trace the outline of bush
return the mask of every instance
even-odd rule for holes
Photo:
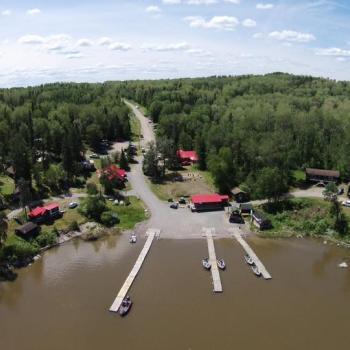
[[[94,195],[98,194],[98,189],[96,184],[95,183],[89,182],[86,187],[87,187],[87,193],[90,195]]]
[[[4,257],[10,260],[15,260],[19,259],[21,260],[35,256],[38,252],[39,251],[38,247],[19,237],[15,235],[13,235],[10,240],[7,241],[3,249],[3,253]]]
[[[55,229],[54,229],[50,231],[43,231],[40,235],[36,237],[35,242],[41,247],[49,246],[53,245],[57,243],[57,235],[55,231]]]
[[[80,231],[80,228],[78,222],[75,220],[70,223],[68,229],[69,227],[69,231]]]
[[[96,196],[88,196],[83,202],[79,209],[80,213],[88,218],[93,219],[97,221],[101,221],[101,215],[106,209],[106,205],[104,200]]]
[[[119,223],[120,221],[120,220],[116,214],[111,211],[106,211],[101,214],[101,223],[106,226],[110,227],[115,225]]]

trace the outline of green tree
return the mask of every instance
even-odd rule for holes
[[[333,200],[336,198],[338,191],[338,189],[335,183],[333,182],[329,182],[326,186],[323,192],[323,196],[324,196],[326,200]]]
[[[343,212],[341,205],[337,199],[333,198],[331,202],[330,213],[334,220],[334,228],[339,234],[343,236],[347,234],[349,230],[348,229],[348,220],[346,216]]]
[[[288,190],[288,177],[277,168],[273,168],[265,167],[259,172],[258,177],[255,184],[255,192],[260,199],[267,199],[270,201],[276,202],[280,200],[283,194],[285,194]]]
[[[120,168],[125,170],[129,170],[129,165],[128,160],[125,154],[124,150],[122,150],[121,152],[120,161],[119,159],[119,164]]]
[[[7,219],[6,215],[4,211],[0,211],[0,249],[2,248],[6,240],[7,236],[7,232],[8,226]]]
[[[88,196],[88,197],[84,199],[80,207],[79,206],[79,211],[85,216],[90,219],[91,219],[95,220],[99,222],[101,219],[101,214],[105,211],[106,211],[107,207],[104,200],[102,198],[95,196]]]
[[[148,151],[146,152],[144,156],[143,167],[143,172],[148,176],[154,179],[158,179],[161,175],[161,171],[158,162],[158,151],[156,147],[154,142],[150,142]]]
[[[86,130],[86,138],[88,143],[93,149],[97,149],[103,136],[100,126],[96,124],[92,124],[88,126]]]

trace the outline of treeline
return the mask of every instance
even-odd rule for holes
[[[146,106],[152,119],[158,123],[157,135],[159,140],[164,139],[171,140],[176,148],[196,149],[200,158],[199,166],[203,169],[208,168],[212,173],[219,188],[224,191],[243,183],[253,192],[261,174],[279,174],[278,185],[283,188],[291,182],[291,170],[313,167],[339,170],[344,180],[350,179],[350,83],[309,77],[276,73],[262,76],[217,77],[190,79],[151,81],[136,81],[116,84],[122,95]]]
[[[98,150],[101,144],[101,140],[113,141],[117,139],[130,139],[129,110],[121,100],[119,92],[106,84],[71,84],[51,84],[37,87],[6,89],[0,89],[0,172],[10,169],[13,173],[17,184],[24,181],[32,188],[33,181],[37,188],[44,185],[52,187],[71,184],[75,177],[82,172],[81,162],[84,158],[84,153],[87,148]]]

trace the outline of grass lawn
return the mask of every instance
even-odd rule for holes
[[[300,183],[306,181],[306,179],[305,172],[301,170],[294,170],[292,173],[293,178],[296,183]]]
[[[120,219],[120,223],[116,226],[122,230],[126,230],[131,229],[138,223],[143,221],[147,219],[147,215],[145,212],[145,207],[144,203],[140,200],[133,196],[128,197],[130,201],[130,205],[126,206],[121,206],[115,205],[108,200],[107,205],[109,209],[116,213]]]
[[[161,183],[154,183],[150,181],[150,187],[152,191],[156,194],[158,198],[165,201],[171,198],[174,199],[182,197],[188,197],[195,194],[203,193],[212,193],[216,191],[213,182],[211,175],[207,172],[197,170],[195,167],[190,167],[183,170],[176,172],[167,172],[165,181]],[[179,175],[183,176],[184,181],[174,181],[173,178]]]
[[[271,237],[288,237],[296,235],[309,236],[324,236],[330,239],[345,241],[349,241],[350,237],[342,237],[333,229],[334,221],[330,214],[330,202],[321,199],[311,198],[294,198],[287,201],[280,203],[280,208],[273,213],[263,205],[258,208],[271,220],[273,227],[272,229],[260,232],[262,236]],[[343,211],[350,221],[350,208],[343,208]]]
[[[52,229],[55,227],[60,231],[60,230],[64,230],[64,231],[69,229],[71,223],[75,221],[80,225],[88,221],[87,220],[87,219],[78,212],[78,208],[73,208],[75,209],[67,209],[63,215],[62,218],[56,220],[51,224],[47,225],[47,224],[40,225],[44,231]]]
[[[0,176],[0,194],[4,195],[2,196],[7,196],[12,194],[14,192],[15,186],[13,179],[8,176]]]
[[[134,142],[139,142],[140,140],[141,130],[141,126],[140,122],[136,117],[133,113],[130,119],[131,135],[131,140]]]

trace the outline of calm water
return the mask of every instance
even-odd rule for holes
[[[128,245],[126,237],[114,237],[102,242],[88,243],[77,241],[46,253],[43,259],[26,269],[22,269],[16,282],[0,284],[0,348],[5,350],[108,349],[156,350],[161,349],[240,349],[299,350],[346,349],[350,343],[350,271],[339,269],[336,265],[349,255],[349,251],[315,242],[303,240],[255,240],[250,242],[273,276],[271,282],[256,278],[243,261],[243,253],[240,246],[232,240],[216,241],[217,254],[225,259],[228,266],[227,270],[221,273],[224,293],[220,295],[212,295],[211,274],[201,269],[200,260],[207,252],[206,240],[156,240],[130,294],[135,302],[131,313],[124,319],[107,311],[134,262],[142,246],[141,240],[134,246]]]

